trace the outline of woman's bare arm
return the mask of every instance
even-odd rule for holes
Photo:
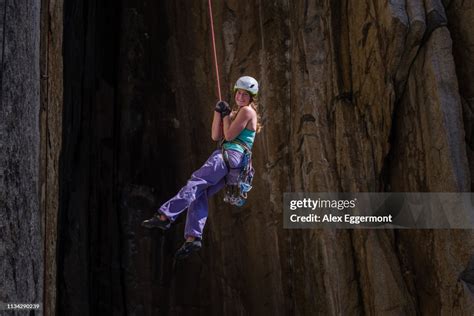
[[[215,111],[214,112],[213,120],[212,124],[211,135],[212,140],[216,141],[220,140],[223,136],[222,123],[221,114]]]
[[[256,115],[255,111],[249,107],[242,107],[239,111],[234,121],[232,121],[228,116],[224,117],[223,131],[225,140],[229,141],[234,139],[235,137],[239,135],[246,126],[249,121],[253,119]]]

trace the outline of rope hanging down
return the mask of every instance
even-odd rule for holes
[[[214,58],[215,68],[216,72],[217,86],[219,101],[223,100],[222,99],[220,87],[219,71],[218,66],[216,48],[215,40],[214,27],[213,16],[211,0],[208,0],[209,7],[210,21],[212,37],[213,50],[214,54]]]

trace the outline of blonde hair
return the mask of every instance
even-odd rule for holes
[[[263,125],[261,122],[261,117],[258,110],[259,105],[258,98],[257,96],[251,96],[251,98],[249,106],[251,106],[255,111],[257,115],[257,125],[256,132],[259,133],[263,127]],[[237,104],[234,103],[234,107],[232,109],[232,113],[231,117],[233,121],[234,120],[240,108],[239,108]],[[234,96],[235,98],[235,94],[234,92]]]

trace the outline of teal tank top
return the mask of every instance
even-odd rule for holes
[[[256,133],[256,131],[252,131],[246,128],[245,127],[242,131],[236,138],[243,142],[244,142],[251,150],[253,145]],[[235,150],[242,153],[244,152],[244,148],[241,145],[237,144],[231,142],[233,141],[225,141],[223,144],[223,148],[226,149]]]

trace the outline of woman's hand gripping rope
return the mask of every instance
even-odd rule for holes
[[[230,107],[228,103],[224,101],[218,101],[215,107],[215,111],[221,114],[222,119],[223,118],[231,113],[231,111]]]

